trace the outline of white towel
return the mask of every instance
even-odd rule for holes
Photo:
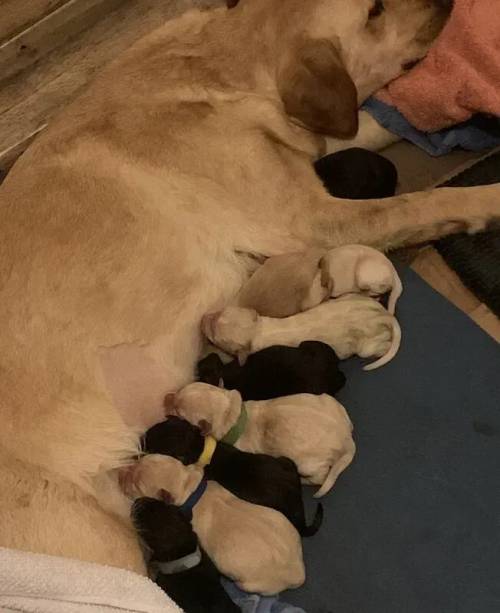
[[[30,553],[0,547],[0,611],[12,611],[26,613],[180,613],[182,612],[154,582],[147,578],[126,570],[66,558]]]

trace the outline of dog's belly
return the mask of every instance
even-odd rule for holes
[[[172,337],[162,337],[149,344],[129,343],[99,349],[100,365],[105,385],[113,401],[127,424],[142,431],[163,420],[165,416],[164,407],[164,397],[168,392],[175,391],[193,379],[193,366],[199,351],[199,338],[184,339],[183,347],[173,348]]]

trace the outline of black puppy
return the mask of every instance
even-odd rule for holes
[[[244,400],[265,400],[294,394],[305,393],[318,394],[327,393],[333,396],[345,385],[345,377],[338,367],[339,360],[334,350],[326,344],[316,341],[304,341],[298,347],[272,346],[250,355],[242,367],[236,360],[224,365],[217,354],[210,354],[199,362],[197,367],[199,380],[217,386],[222,381],[224,388],[238,390]]]
[[[140,498],[134,504],[132,511],[133,520],[139,534],[152,553],[151,563],[158,568],[156,583],[187,613],[236,613],[242,610],[231,601],[220,582],[220,574],[213,563],[204,551],[199,549],[198,540],[189,520],[177,507],[152,498]],[[160,564],[172,563],[167,574],[162,572]]]
[[[303,537],[313,536],[322,524],[323,512],[322,504],[318,504],[313,522],[310,526],[306,525],[300,477],[293,461],[286,458],[276,458],[262,454],[252,454],[241,451],[230,445],[218,442],[210,463],[205,469],[206,478],[217,482],[238,497],[248,502],[272,508],[284,514]],[[172,415],[168,420],[155,425],[145,433],[143,440],[144,451],[172,456],[186,465],[193,464],[197,462],[203,450],[205,440],[199,429],[188,422]]]
[[[315,163],[315,171],[321,179],[325,187],[331,195],[339,198],[360,199],[367,199],[382,198],[394,196],[398,180],[397,170],[393,163],[386,158],[376,153],[360,148],[351,148],[325,156]]]

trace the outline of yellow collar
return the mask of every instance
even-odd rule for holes
[[[211,461],[216,448],[217,442],[212,436],[206,436],[204,442],[204,448],[196,464],[203,468],[210,464]]]

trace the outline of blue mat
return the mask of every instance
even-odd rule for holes
[[[402,271],[405,290],[398,311],[403,330],[403,345],[395,361],[372,373],[361,371],[359,362],[352,360],[346,363],[347,386],[339,396],[354,422],[358,452],[354,461],[325,500],[325,523],[317,536],[304,541],[308,577],[304,588],[282,594],[283,600],[301,607],[308,613],[500,613],[500,346],[411,271]]]

